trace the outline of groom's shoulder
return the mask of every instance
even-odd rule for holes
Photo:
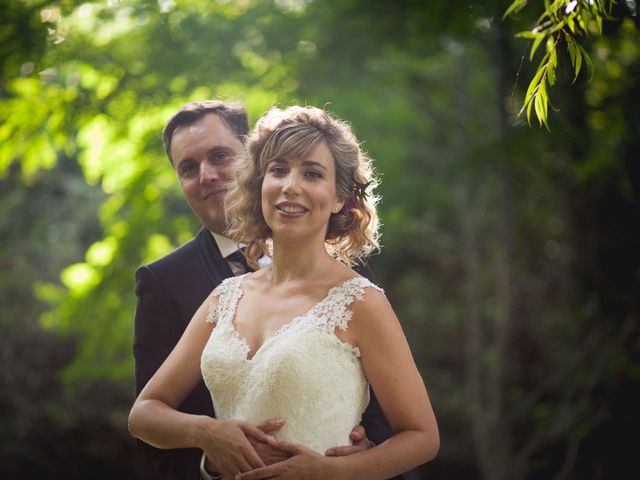
[[[160,275],[165,274],[172,274],[179,270],[188,269],[200,261],[196,237],[195,237],[158,259],[139,268],[147,268]]]
[[[358,274],[371,281],[373,281],[373,275],[369,266],[363,259],[359,259],[354,262],[352,266],[353,270],[357,272]]]

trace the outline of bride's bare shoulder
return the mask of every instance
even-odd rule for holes
[[[363,289],[361,297],[350,306],[353,313],[352,321],[355,327],[360,326],[365,328],[369,328],[376,325],[386,324],[390,322],[395,323],[398,321],[392,307],[383,290],[371,282],[367,282]]]

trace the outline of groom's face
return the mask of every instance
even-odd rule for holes
[[[217,233],[224,234],[225,228],[224,200],[237,158],[243,153],[244,146],[231,129],[217,114],[208,114],[191,124],[177,127],[173,134],[171,144],[171,158],[187,202],[194,213],[206,228]]]

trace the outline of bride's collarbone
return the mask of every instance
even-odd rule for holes
[[[243,292],[243,296],[251,300],[252,303],[281,307],[290,308],[291,304],[302,302],[317,303],[323,299],[331,288],[341,281],[338,280],[323,278],[316,278],[312,279],[306,279],[292,280],[278,284],[274,284],[265,279],[245,281],[241,286]]]
[[[249,347],[251,358],[268,341],[288,326],[313,312],[314,308],[327,299],[330,288],[302,289],[275,293],[255,292],[246,292],[243,296],[237,307],[233,321],[234,327],[239,336],[245,340]],[[357,340],[350,328],[344,332],[336,327],[335,335],[344,342],[357,347]]]
[[[236,313],[236,317],[244,324],[255,324],[267,326],[283,324],[294,318],[302,315],[309,311],[312,307],[321,301],[323,297],[319,297],[308,291],[302,291],[298,292],[283,292],[279,293],[273,292],[246,292],[238,306]]]
[[[288,287],[284,286],[277,288],[249,288],[244,291],[243,296],[236,309],[234,322],[236,329],[249,336],[259,339],[268,337],[293,320],[306,314],[326,298],[327,291],[320,285],[292,285]]]

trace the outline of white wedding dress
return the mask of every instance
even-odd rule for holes
[[[232,323],[237,305],[243,294],[241,287],[244,275],[226,280],[213,291],[219,303],[210,305],[207,320],[216,324],[202,354],[201,367],[203,378],[211,394],[217,418],[244,420],[256,425],[268,419],[286,418],[284,426],[274,434],[275,438],[302,444],[322,454],[329,448],[342,445],[350,445],[349,433],[360,421],[369,400],[368,384],[361,366],[359,349],[340,340],[335,334],[336,328],[346,330],[352,313],[349,307],[352,302],[362,298],[365,287],[379,288],[363,277],[352,278],[330,289],[326,297],[308,311],[282,327],[261,346],[252,358],[248,358],[250,348],[245,339],[241,338]]]

